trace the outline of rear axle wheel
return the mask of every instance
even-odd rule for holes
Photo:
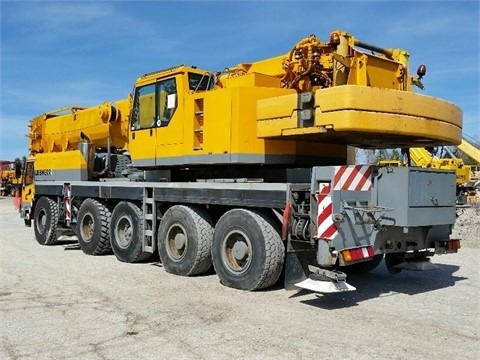
[[[278,230],[271,219],[263,213],[244,209],[233,209],[224,214],[219,220],[215,228],[212,250],[213,261],[216,272],[222,284],[231,287],[246,290],[256,290],[272,286],[278,279],[282,271],[285,254],[285,249]]]
[[[167,272],[184,276],[197,275],[206,272],[212,265],[211,251],[213,232],[213,227],[212,222],[205,210],[199,208],[181,205],[175,205],[168,209],[162,218],[158,232],[158,248],[159,254],[162,264]]]

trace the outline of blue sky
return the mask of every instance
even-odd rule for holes
[[[331,30],[340,29],[348,31],[363,41],[387,48],[403,48],[410,52],[411,74],[421,62],[427,65],[424,94],[439,97],[456,104],[462,108],[464,116],[464,135],[471,140],[480,140],[479,91],[479,1],[224,1],[33,1],[27,2],[1,0],[0,4],[1,22],[1,56],[0,159],[10,160],[27,155],[28,143],[25,136],[31,118],[48,111],[69,105],[95,106],[106,100],[124,99],[130,91],[136,78],[145,73],[180,64],[194,65],[209,70],[220,70],[241,62],[249,62],[286,53],[297,41],[313,33],[326,42]]]

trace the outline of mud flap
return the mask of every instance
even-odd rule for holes
[[[286,256],[285,265],[285,271],[284,286],[286,290],[298,290],[296,284],[302,281],[307,280],[309,275],[308,264],[311,250],[302,250],[288,251]]]

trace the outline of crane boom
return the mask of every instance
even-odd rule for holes
[[[480,166],[480,149],[469,142],[464,138],[463,138],[461,143],[457,146],[458,149],[473,159],[477,164],[477,166]]]

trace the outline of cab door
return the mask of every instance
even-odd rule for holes
[[[131,116],[131,130],[129,136],[129,150],[133,165],[137,167],[152,167],[156,165],[156,143],[157,121],[158,116],[156,103],[158,102],[157,99],[156,83],[135,88],[133,106]]]
[[[157,85],[158,101],[158,112],[156,150],[156,162],[157,166],[166,166],[179,165],[183,164],[183,136],[184,118],[182,118],[181,105],[179,88],[180,76],[162,79]]]
[[[169,78],[159,79],[154,83],[137,87],[135,91],[131,119],[130,145],[129,150],[131,155],[133,166],[142,167],[150,167],[169,164],[172,165],[171,158],[178,158],[181,150],[182,138],[182,124],[179,120],[172,126],[171,121],[176,113],[178,101],[176,78],[172,76]]]

